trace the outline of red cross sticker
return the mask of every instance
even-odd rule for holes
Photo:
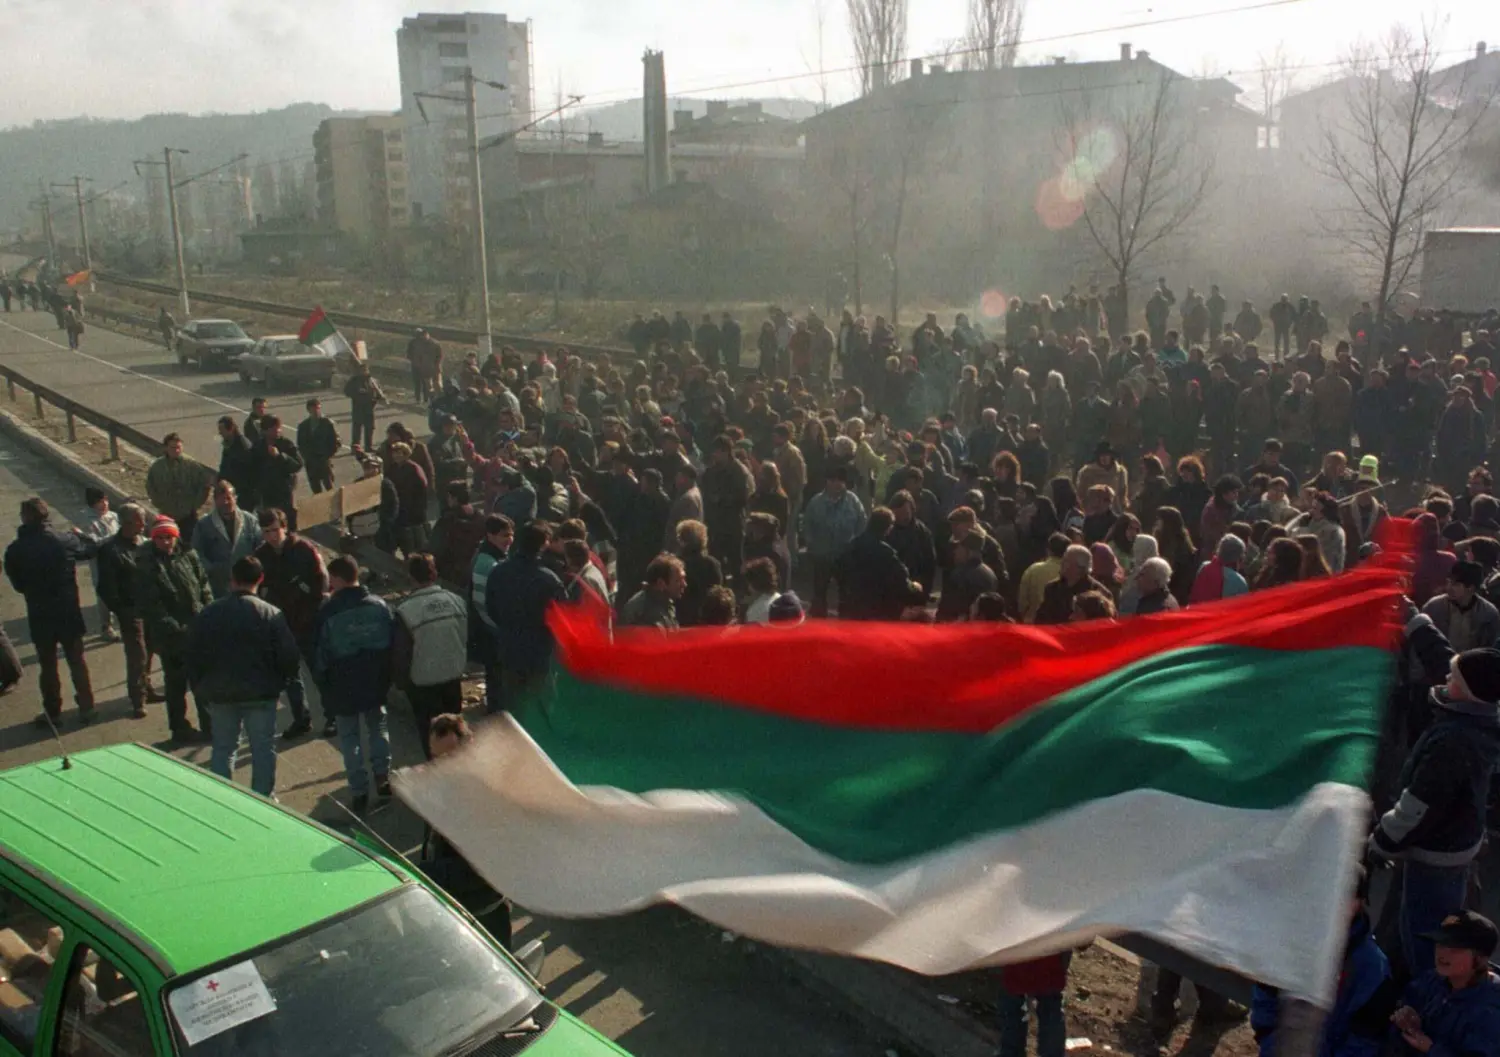
[[[219,988],[219,983],[215,980],[210,980],[205,987],[211,992],[216,992]]]

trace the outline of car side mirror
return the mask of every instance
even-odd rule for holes
[[[514,957],[533,978],[539,979],[546,956],[546,950],[544,944],[539,938],[531,941],[514,953]]]

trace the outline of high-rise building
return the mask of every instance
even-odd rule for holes
[[[437,217],[460,223],[467,217],[470,192],[466,108],[463,101],[418,97],[417,92],[462,97],[464,72],[471,68],[476,78],[505,85],[504,91],[480,84],[476,91],[480,141],[528,125],[533,117],[530,23],[512,21],[504,14],[468,13],[464,14],[420,14],[403,20],[397,39],[405,141],[410,179],[411,214],[413,221]]]
[[[321,225],[367,239],[387,230],[406,226],[410,216],[408,166],[406,158],[403,117],[398,114],[347,118],[328,118],[321,123],[314,135],[314,159],[318,219]]]

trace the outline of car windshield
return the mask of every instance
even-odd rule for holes
[[[432,1057],[452,1051],[469,1039],[487,1038],[520,1024],[542,999],[529,982],[472,929],[425,888],[410,884],[399,892],[236,964],[196,977],[167,993],[180,1053],[193,1057],[318,1057],[332,1053],[353,1057]]]
[[[232,322],[204,322],[197,325],[196,330],[197,336],[204,339],[215,340],[244,339],[246,335],[238,325]]]

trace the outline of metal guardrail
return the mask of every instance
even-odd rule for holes
[[[409,338],[417,327],[423,327],[434,339],[466,345],[478,345],[479,331],[434,324],[393,320],[342,311],[325,309],[329,318],[336,324]],[[492,337],[496,345],[510,345],[518,351],[549,351],[564,346],[571,352],[597,360],[608,358],[629,351],[620,347],[586,345],[558,340],[495,332]],[[310,308],[239,297],[231,295],[190,289],[187,294],[193,300],[260,313],[302,320],[309,314]],[[96,281],[176,299],[178,290],[169,285],[121,276],[111,272],[95,272]]]
[[[99,429],[108,435],[111,459],[120,459],[119,444],[121,440],[148,454],[159,451],[161,444],[160,438],[154,438],[129,425],[85,406],[53,390],[32,381],[13,368],[0,363],[0,374],[5,380],[9,397],[12,402],[18,401],[17,387],[32,393],[35,404],[35,412],[38,418],[46,418],[45,408],[49,404],[65,413],[68,439],[70,443],[77,441],[76,428],[78,419]]]
[[[13,368],[0,363],[0,377],[4,377],[10,401],[18,402],[18,388],[32,393],[36,417],[45,419],[48,404],[65,414],[68,442],[76,444],[78,420],[103,431],[108,437],[111,460],[120,461],[120,444],[122,440],[152,459],[161,451],[161,440],[109,416],[80,404],[68,397],[31,380]],[[326,524],[340,524],[346,516],[379,507],[381,478],[360,479],[321,493],[304,495],[295,502],[298,528],[309,528]],[[104,312],[94,312],[93,316],[102,318]],[[108,313],[114,317],[123,313]],[[153,330],[155,321],[149,321]]]

